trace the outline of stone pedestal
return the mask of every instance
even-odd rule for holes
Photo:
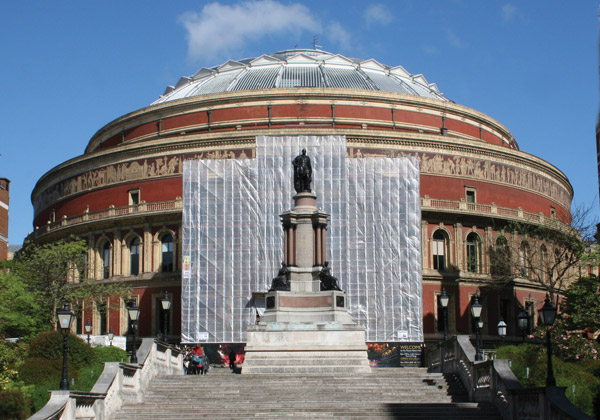
[[[340,290],[321,290],[320,274],[326,261],[326,231],[329,215],[316,207],[316,196],[311,192],[303,192],[294,196],[295,208],[280,215],[285,237],[284,263],[287,267],[289,290],[273,290],[266,293],[266,309],[259,324],[248,327],[242,374],[291,373],[356,372],[370,372],[364,328],[354,323],[347,310],[346,294]]]

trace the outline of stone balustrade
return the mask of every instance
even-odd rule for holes
[[[183,201],[179,196],[176,200],[149,203],[143,202],[136,205],[117,207],[111,205],[106,209],[99,210],[68,217],[65,216],[59,220],[54,222],[49,221],[45,226],[37,227],[34,232],[29,234],[26,240],[32,241],[41,237],[45,234],[59,230],[75,227],[83,224],[110,219],[123,219],[142,215],[146,216],[154,214],[175,213],[182,213]]]
[[[74,390],[66,391],[51,391],[50,401],[39,411],[29,418],[29,420],[73,420],[77,419],[96,420],[108,420],[115,411],[119,409],[124,401],[143,401],[144,393],[152,379],[157,375],[176,374],[183,374],[183,367],[182,353],[173,347],[152,338],[145,338],[138,349],[137,354],[140,364],[135,364],[112,362],[107,362],[101,375],[90,392],[83,392]]]
[[[432,349],[429,354],[429,367],[430,371],[457,374],[469,396],[469,401],[486,402],[493,402],[505,420],[532,419],[575,420],[593,420],[588,416],[571,403],[566,397],[564,387],[552,387],[524,389],[510,369],[508,360],[490,360],[475,362],[475,350],[467,335],[458,335]]]
[[[175,200],[151,203],[141,202],[140,204],[120,207],[109,206],[109,208],[63,218],[54,222],[48,222],[45,226],[37,227],[35,231],[28,236],[27,240],[34,240],[48,233],[77,226],[82,224],[109,219],[116,219],[142,215],[149,215],[159,213],[181,213],[183,205],[182,199],[178,198]],[[463,214],[482,215],[504,219],[527,222],[542,225],[554,224],[563,225],[558,219],[546,217],[543,213],[533,213],[524,211],[520,208],[516,209],[500,207],[493,204],[469,203],[463,200],[457,201],[450,200],[434,199],[427,195],[421,199],[421,211],[436,211]]]

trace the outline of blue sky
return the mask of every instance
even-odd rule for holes
[[[575,203],[599,205],[595,140],[598,99],[598,1],[469,1],[465,0],[323,1],[162,1],[72,1],[4,1],[0,6],[3,22],[0,28],[2,98],[0,102],[0,176],[11,179],[9,244],[20,244],[33,227],[30,194],[41,175],[66,160],[81,154],[91,136],[105,124],[124,114],[148,105],[181,76],[194,74],[200,67],[218,65],[229,59],[247,58],[294,47],[312,47],[314,34],[324,50],[349,56],[374,59],[391,66],[402,65],[409,73],[422,74],[454,102],[476,109],[498,120],[512,132],[522,149],[555,165],[567,175],[575,190]]]

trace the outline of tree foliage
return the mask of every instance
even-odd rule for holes
[[[25,338],[33,336],[43,329],[47,327],[48,320],[44,313],[40,310],[40,305],[35,292],[28,287],[26,282],[22,281],[20,277],[11,272],[4,272],[0,271],[0,336],[7,337],[20,337]]]
[[[46,244],[27,243],[16,259],[11,270],[26,286],[27,290],[35,294],[39,306],[49,325],[54,325],[56,310],[62,307],[65,301],[75,302],[84,302],[91,301],[104,304],[110,297],[121,296],[129,291],[127,286],[122,283],[92,280],[87,277],[87,246],[86,241],[73,237]]]
[[[593,276],[589,277],[583,277],[578,280],[569,287],[565,294],[565,298],[562,305],[562,312],[567,315],[565,318],[565,323],[568,330],[582,330],[588,328],[592,331],[596,331],[600,330],[600,296],[599,292],[600,280],[598,277]]]
[[[519,279],[533,283],[545,290],[552,296],[563,293],[569,285],[580,277],[580,268],[583,264],[590,263],[594,264],[598,253],[589,253],[593,240],[593,231],[595,224],[590,219],[591,207],[575,209],[572,214],[546,219],[544,224],[535,224],[527,222],[512,222],[502,228],[506,238],[502,244],[496,243],[491,245],[489,252],[492,278],[496,283],[503,284]],[[570,223],[564,222],[570,219]]]

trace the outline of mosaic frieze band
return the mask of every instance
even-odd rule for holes
[[[144,159],[112,165],[88,171],[80,175],[69,178],[53,185],[45,190],[35,199],[34,206],[36,214],[52,203],[72,195],[122,182],[140,180],[173,175],[179,175],[183,173],[183,161],[190,159],[244,159],[252,157],[253,149],[245,149],[241,150],[220,150],[164,156],[148,159]]]
[[[436,153],[412,152],[397,150],[348,147],[348,156],[356,158],[367,157],[400,157],[415,156],[419,161],[421,173],[433,175],[458,176],[513,186],[533,191],[559,203],[566,208],[570,207],[570,195],[564,186],[548,177],[520,167],[477,158]],[[236,150],[220,150],[164,156],[112,165],[88,171],[55,184],[42,192],[35,201],[34,205],[36,214],[52,203],[75,194],[116,183],[182,174],[184,159],[226,159],[230,158],[243,159],[253,157],[253,149],[238,149]]]
[[[367,157],[379,157],[383,156],[394,157],[416,157],[419,161],[421,173],[432,175],[459,176],[463,178],[469,178],[514,186],[530,190],[547,197],[561,204],[566,208],[570,208],[570,194],[562,185],[547,177],[526,169],[512,165],[504,164],[484,159],[435,153],[401,151],[385,149],[373,149],[349,148],[349,155],[356,158]]]

